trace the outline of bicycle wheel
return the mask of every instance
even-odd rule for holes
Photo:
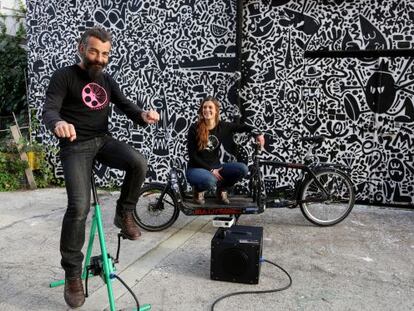
[[[161,199],[161,195],[167,185],[155,184],[148,184],[141,189],[137,206],[134,212],[134,217],[137,224],[144,229],[150,231],[161,231],[171,226],[178,217],[179,213],[178,204],[177,200],[173,193],[168,188]]]
[[[250,195],[252,198],[253,202],[256,202],[259,207],[262,202],[262,193],[264,189],[264,186],[262,180],[262,173],[256,168],[251,168],[249,182],[248,188],[249,186]]]
[[[301,210],[306,219],[307,219],[314,224],[321,226],[332,226],[344,220],[349,214],[354,206],[355,198],[355,194],[352,182],[346,174],[337,170],[328,169],[326,170],[322,170],[315,173],[317,180],[321,183],[328,194],[328,196],[326,196],[322,189],[318,185],[314,179],[310,178],[306,178],[302,185],[300,196],[301,203],[300,204]]]

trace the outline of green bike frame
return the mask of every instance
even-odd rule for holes
[[[101,210],[97,194],[96,185],[95,186],[94,175],[91,178],[92,191],[94,202],[94,214],[92,220],[91,228],[89,237],[89,241],[86,254],[82,276],[82,280],[94,275],[88,275],[88,267],[90,263],[95,235],[97,230],[98,234],[99,240],[103,265],[103,271],[104,273],[103,278],[106,284],[110,309],[110,311],[116,311],[112,285],[112,280],[111,276],[114,272],[114,267],[111,260],[109,258],[106,247],[104,232],[103,227]],[[65,280],[58,280],[60,281],[51,282],[49,286],[52,288],[59,286],[64,285]],[[140,306],[139,310],[136,308],[131,311],[146,311],[151,309],[151,305],[147,304]],[[104,253],[107,256],[103,256]]]

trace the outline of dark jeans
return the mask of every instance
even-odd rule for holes
[[[61,235],[60,248],[62,257],[61,264],[65,272],[66,278],[77,277],[81,275],[83,258],[82,248],[85,240],[85,223],[90,209],[91,201],[91,176],[93,165],[95,159],[105,165],[125,171],[126,173],[121,190],[120,196],[117,202],[117,210],[120,211],[134,209],[138,200],[138,194],[146,176],[147,166],[146,159],[132,147],[109,136],[103,136],[94,138],[87,141],[77,142],[61,147],[60,155],[63,168],[68,200],[68,205],[63,220]]]
[[[188,168],[186,174],[187,181],[191,184],[196,191],[200,192],[216,188],[220,190],[225,190],[233,185],[247,176],[248,172],[248,167],[244,163],[234,162],[224,163],[221,166],[220,174],[223,178],[222,182],[217,180],[217,179],[209,170],[201,168]]]

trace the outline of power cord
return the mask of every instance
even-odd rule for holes
[[[266,262],[275,266],[281,270],[288,276],[289,280],[289,284],[283,287],[275,289],[268,290],[254,291],[245,291],[235,292],[222,296],[215,300],[211,307],[211,311],[214,311],[214,308],[217,303],[222,300],[229,297],[237,295],[252,294],[258,294],[271,293],[285,290],[289,288],[292,284],[292,279],[290,275],[285,269],[278,265],[268,260],[262,258],[261,257],[260,262]]]
[[[129,286],[117,275],[113,273],[112,273],[110,277],[118,279],[123,286],[128,290],[133,297],[136,303],[137,309],[138,311],[140,308],[139,302],[135,294]]]

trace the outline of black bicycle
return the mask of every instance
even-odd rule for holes
[[[213,195],[207,196],[205,205],[197,205],[192,202],[192,195],[186,191],[185,174],[174,165],[170,170],[167,183],[151,183],[144,185],[140,192],[140,197],[134,215],[136,223],[141,227],[149,231],[160,231],[169,227],[177,220],[180,211],[189,216],[194,215],[227,215],[235,218],[236,222],[242,214],[259,214],[264,212],[266,208],[275,208],[286,207],[293,208],[299,206],[306,219],[318,226],[332,226],[344,220],[350,214],[355,202],[355,193],[353,184],[348,174],[349,169],[341,165],[333,163],[320,163],[314,155],[314,147],[324,141],[324,136],[302,137],[302,142],[311,144],[305,157],[304,163],[294,163],[275,161],[264,161],[260,160],[261,147],[255,143],[249,177],[249,195],[231,195],[230,205],[222,205],[218,203]],[[298,178],[292,185],[277,187],[270,191],[266,191],[263,174],[261,168],[265,166],[293,169],[302,171]]]

